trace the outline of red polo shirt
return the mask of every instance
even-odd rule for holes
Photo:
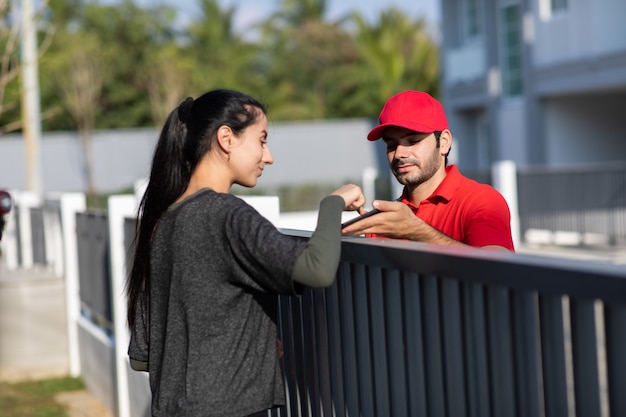
[[[407,200],[406,188],[400,200],[410,207],[414,214],[439,231],[454,239],[475,247],[482,247],[488,245],[499,245],[514,251],[510,225],[510,213],[507,203],[501,194],[489,185],[479,183],[462,175],[454,164],[446,167],[447,175],[431,196],[422,201],[416,206]]]

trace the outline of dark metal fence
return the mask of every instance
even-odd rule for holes
[[[318,416],[469,416],[474,417],[543,416],[626,416],[626,331],[626,271],[613,265],[585,263],[475,250],[464,251],[418,244],[364,239],[344,241],[342,252],[342,262],[335,285],[325,290],[307,290],[301,298],[285,297],[280,298],[280,331],[285,353],[284,363],[290,404],[273,415]]]
[[[340,266],[335,284],[324,290],[306,290],[301,297],[280,297],[278,324],[284,351],[283,365],[289,404],[269,414],[276,416],[408,416],[514,417],[535,416],[558,417],[626,416],[626,408],[626,310],[626,270],[618,265],[532,256],[467,248],[457,248],[392,240],[344,238]],[[84,213],[77,216],[81,299],[91,312],[110,320],[110,289],[107,216],[103,213]],[[124,222],[126,248],[134,235],[134,220]],[[132,403],[149,404],[149,394],[130,396]],[[306,236],[306,232],[284,231],[288,234]]]
[[[15,220],[16,238],[16,251],[17,263],[21,265],[23,263],[22,244],[22,232],[20,224],[20,211],[16,204],[12,211]]]
[[[124,244],[126,252],[126,271],[132,271],[132,264],[134,249],[134,238],[135,240],[137,222],[135,218],[126,218],[123,223],[124,233]]]
[[[44,209],[41,207],[35,207],[30,209],[31,235],[33,250],[33,264],[46,265],[46,252],[45,245],[44,222]]]
[[[79,282],[81,306],[83,313],[95,323],[104,328],[110,330],[112,326],[111,276],[110,271],[108,217],[106,212],[91,211],[77,214],[76,219],[78,255],[79,263]]]
[[[572,232],[582,234],[594,234],[606,237],[606,243],[613,245],[623,244],[626,240],[626,163],[622,163],[567,168],[545,167],[518,168],[518,196],[521,233],[522,238],[529,229]]]

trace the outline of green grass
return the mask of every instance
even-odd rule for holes
[[[81,379],[77,378],[66,377],[38,381],[14,383],[8,383],[0,382],[0,417],[67,417],[66,413],[61,405],[55,402],[54,397],[58,393],[83,389],[85,388],[84,384]]]

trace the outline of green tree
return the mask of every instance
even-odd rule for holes
[[[327,0],[282,0],[280,10],[274,14],[274,19],[283,20],[288,26],[295,27],[311,22],[323,22],[327,8]]]
[[[146,77],[142,80],[149,99],[153,126],[161,127],[170,113],[187,95],[192,94],[190,83],[191,75],[194,70],[193,61],[187,58],[175,44],[169,44],[161,47],[148,55],[144,67]]]
[[[13,130],[21,125],[21,121],[19,111],[19,90],[18,77],[20,73],[18,50],[20,38],[19,39],[20,27],[11,18],[12,6],[12,2],[8,0],[0,0],[0,115],[2,115],[2,133]]]
[[[352,36],[343,28],[342,21],[330,22],[325,21],[326,0],[285,0],[282,4],[282,8],[263,25],[263,38],[264,52],[260,66],[265,80],[263,97],[270,104],[272,117],[277,120],[318,119],[345,117],[350,115],[344,111],[343,95],[350,90],[352,82],[348,76],[350,68],[357,63],[358,53]]]
[[[101,111],[97,122],[98,126],[112,128],[123,128],[153,125],[149,99],[145,89],[146,73],[142,71],[150,53],[162,45],[172,42],[176,39],[175,25],[176,13],[172,8],[165,7],[141,8],[130,0],[124,0],[121,4],[113,6],[100,6],[92,3],[87,8],[83,24],[84,28],[96,34],[103,45],[107,45],[114,49],[109,65],[113,70],[104,83]]]
[[[91,139],[96,120],[96,114],[100,107],[100,103],[103,87],[107,74],[106,58],[105,49],[98,38],[90,34],[76,32],[74,33],[65,33],[57,35],[57,41],[63,43],[65,51],[64,59],[53,59],[48,67],[48,73],[55,81],[55,88],[62,105],[71,116],[78,131],[83,151],[84,170],[88,194],[92,195],[96,192],[93,173],[92,143]]]
[[[24,30],[19,12],[18,2],[7,0],[0,0],[0,134],[22,129],[21,109],[20,105],[22,100],[20,87],[22,65],[19,54],[20,50],[20,44]],[[37,26],[39,33],[39,55],[43,54],[49,46],[51,37],[51,31],[39,28],[42,13],[46,8],[48,2],[44,0],[38,4],[38,8],[35,12],[33,24]],[[42,115],[42,119],[49,116],[49,112]]]
[[[81,34],[98,40],[101,49],[95,53],[106,57],[103,64],[107,69],[96,114],[95,128],[120,128],[152,126],[153,120],[149,95],[146,89],[146,66],[149,56],[166,44],[170,43],[177,39],[178,34],[175,29],[176,11],[170,7],[161,6],[149,8],[141,8],[130,0],[126,0],[114,5],[102,5],[92,2],[71,0],[76,8],[62,7],[49,13],[49,24],[54,25],[59,38],[51,47],[50,54],[55,56],[54,60],[72,60],[61,40],[64,34]],[[42,103],[49,107],[58,106],[57,80],[42,76]],[[73,126],[72,118],[67,113],[48,123],[47,129],[67,129]],[[62,4],[64,0],[53,0]]]
[[[216,88],[233,88],[255,93],[249,89],[253,83],[253,65],[257,52],[257,47],[244,39],[242,35],[234,30],[234,16],[237,8],[221,8],[217,0],[199,0],[200,12],[199,16],[191,22],[186,33],[187,40],[185,47],[187,54],[193,58],[195,69],[192,74],[192,82],[193,90],[199,94],[205,91]]]
[[[234,26],[235,7],[222,8],[217,0],[198,0],[200,12],[190,21],[179,21],[175,9],[163,6],[141,7],[132,0],[106,5],[90,0],[52,0],[45,16],[48,27],[54,27],[59,36],[47,53],[52,59],[41,61],[40,72],[47,75],[47,62],[73,60],[62,40],[66,34],[80,33],[98,40],[103,66],[107,69],[95,115],[94,128],[123,128],[161,125],[165,117],[184,97],[220,87],[240,89],[259,97],[269,105],[271,117],[275,120],[317,119],[374,116],[391,94],[407,88],[426,90],[436,96],[439,70],[436,44],[428,36],[424,20],[412,21],[396,8],[385,11],[377,22],[370,24],[357,14],[349,18],[330,22],[325,19],[327,0],[282,0],[279,11],[258,26],[236,30]],[[60,100],[58,78],[41,76],[42,106],[43,111],[64,110],[56,118],[44,121],[44,129],[74,129],[75,122],[67,108]],[[250,36],[250,33],[261,33],[259,37]]]
[[[390,96],[407,89],[424,90],[437,97],[439,77],[439,60],[438,47],[427,32],[427,27],[425,19],[413,21],[399,9],[392,7],[381,14],[378,22],[370,24],[358,13],[352,14],[352,20],[356,25],[356,37],[363,65],[355,66],[354,79],[358,80],[364,87],[349,98],[351,106],[370,115],[378,114],[384,103]]]
[[[47,0],[47,6],[42,12],[43,20],[49,27],[54,27],[62,30],[72,24],[80,21],[80,17],[84,12],[86,4],[84,0]]]

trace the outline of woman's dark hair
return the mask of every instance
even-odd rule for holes
[[[221,89],[208,92],[196,99],[189,97],[170,113],[162,129],[154,152],[148,185],[141,200],[137,215],[137,225],[134,243],[134,258],[126,289],[128,304],[127,317],[128,325],[132,327],[135,321],[135,307],[140,297],[147,293],[149,285],[149,270],[152,235],[161,216],[178,197],[183,194],[198,163],[211,148],[216,136],[217,130],[222,126],[229,126],[235,134],[239,134],[249,126],[255,123],[260,115],[267,113],[264,105],[252,97],[237,91]]]

